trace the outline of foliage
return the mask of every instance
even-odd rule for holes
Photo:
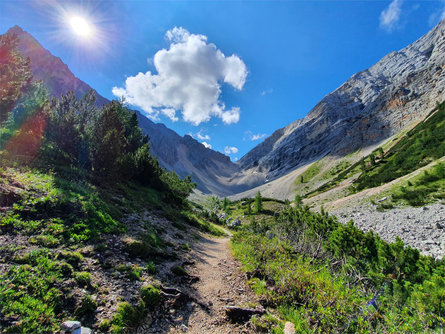
[[[69,271],[66,271],[63,262],[53,260],[49,251],[43,249],[30,252],[16,259],[19,264],[10,267],[8,271],[0,277],[0,309],[6,320],[11,319],[18,315],[20,320],[15,324],[8,326],[8,332],[33,333],[44,333],[57,331],[59,327],[59,320],[56,315],[62,311],[63,299],[63,295],[61,291],[61,282],[70,276]]]
[[[263,205],[262,201],[263,201],[260,191],[258,191],[256,195],[254,204],[255,206],[255,210],[258,214],[259,213],[263,210]]]
[[[0,124],[7,120],[10,113],[21,95],[31,83],[32,75],[30,68],[30,63],[29,59],[25,59],[20,53],[18,47],[18,37],[14,34],[5,34],[0,36]]]
[[[440,162],[435,165],[410,181],[408,181],[407,185],[399,187],[391,196],[392,201],[397,202],[405,202],[412,206],[420,206],[424,205],[428,202],[433,201],[436,199],[443,199],[445,194],[445,162]]]
[[[321,160],[316,162],[315,162],[310,166],[296,179],[295,184],[299,184],[306,183],[319,174],[323,166]]]
[[[445,270],[444,261],[420,255],[417,250],[404,246],[400,239],[390,245],[371,232],[366,233],[355,227],[351,220],[346,226],[341,224],[333,217],[312,212],[305,206],[286,209],[269,222],[253,220],[231,239],[235,255],[253,276],[250,284],[256,292],[262,295],[268,305],[277,309],[283,318],[294,323],[298,332],[346,332],[354,333],[385,332],[399,326],[406,332],[432,331],[445,324],[444,314],[441,310],[443,302]],[[430,301],[428,296],[435,296]]]

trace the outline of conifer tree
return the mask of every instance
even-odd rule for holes
[[[262,201],[262,197],[260,192],[259,190],[255,198],[255,209],[257,213],[261,212],[263,210]]]

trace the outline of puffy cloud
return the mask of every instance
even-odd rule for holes
[[[401,7],[403,3],[403,0],[393,0],[386,9],[381,12],[380,17],[380,27],[384,29],[389,32],[390,32],[394,29],[400,18],[401,11]]]
[[[230,154],[234,154],[238,153],[238,148],[236,147],[230,146],[226,146],[224,149],[224,153],[229,155]]]
[[[166,37],[170,44],[168,49],[159,50],[153,58],[153,64],[158,74],[149,71],[126,78],[124,87],[113,87],[113,94],[119,97],[123,97],[128,103],[141,108],[152,118],[157,118],[160,112],[173,120],[177,119],[175,112],[180,111],[184,120],[198,126],[202,122],[209,121],[212,116],[221,118],[224,123],[229,124],[239,122],[240,109],[236,107],[228,109],[220,99],[222,82],[228,84],[238,90],[242,89],[245,83],[248,71],[244,63],[237,55],[226,56],[213,44],[207,42],[207,37],[203,35],[192,34],[185,29],[176,27],[166,32]]]
[[[212,145],[204,141],[204,142],[201,143],[207,148],[212,149]]]

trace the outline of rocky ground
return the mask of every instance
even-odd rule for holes
[[[336,216],[343,224],[352,219],[357,227],[365,231],[372,230],[377,233],[385,240],[391,242],[395,241],[396,236],[400,237],[406,245],[419,249],[422,254],[429,255],[439,259],[445,256],[445,204],[436,203],[428,206],[415,208],[413,207],[406,207],[396,208],[380,212],[376,210],[376,206],[370,205],[364,205],[353,208],[342,209],[328,212]]]

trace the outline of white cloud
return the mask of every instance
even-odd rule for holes
[[[266,137],[268,135],[264,134],[252,134],[250,138],[251,142],[252,141],[260,140]]]
[[[165,108],[160,111],[174,122],[178,121],[179,120],[177,116],[176,118],[176,113],[175,109],[171,108]]]
[[[248,141],[246,140],[255,141],[260,140],[265,138],[266,136],[267,138],[267,134],[262,133],[264,134],[258,133],[256,134],[251,131],[252,130],[249,130],[245,131],[245,133],[246,136],[243,137],[243,141]]]
[[[201,143],[207,148],[212,149],[212,145],[204,141],[204,142]]]
[[[170,44],[169,49],[161,49],[153,56],[153,61],[157,74],[147,71],[127,78],[124,87],[113,87],[113,94],[119,97],[124,97],[127,102],[140,108],[146,112],[149,117],[156,118],[161,113],[174,120],[176,111],[181,112],[184,121],[197,125],[210,120],[212,116],[221,118],[224,123],[229,124],[238,122],[240,117],[240,110],[237,106],[227,110],[225,104],[220,100],[221,84],[226,83],[238,90],[243,88],[248,73],[245,63],[236,55],[226,56],[213,44],[207,42],[207,37],[203,35],[192,34],[185,29],[176,27],[166,32],[166,37]]]
[[[204,135],[202,134],[202,130],[200,130],[196,135],[199,140],[207,140],[207,141],[211,139],[209,135],[208,134]]]
[[[226,146],[224,149],[224,153],[227,154],[234,154],[238,153],[238,148],[231,146]]]
[[[380,26],[381,28],[387,30],[385,31],[391,32],[396,26],[400,18],[401,11],[401,7],[403,3],[404,0],[393,0],[386,9],[381,12],[380,17]]]

